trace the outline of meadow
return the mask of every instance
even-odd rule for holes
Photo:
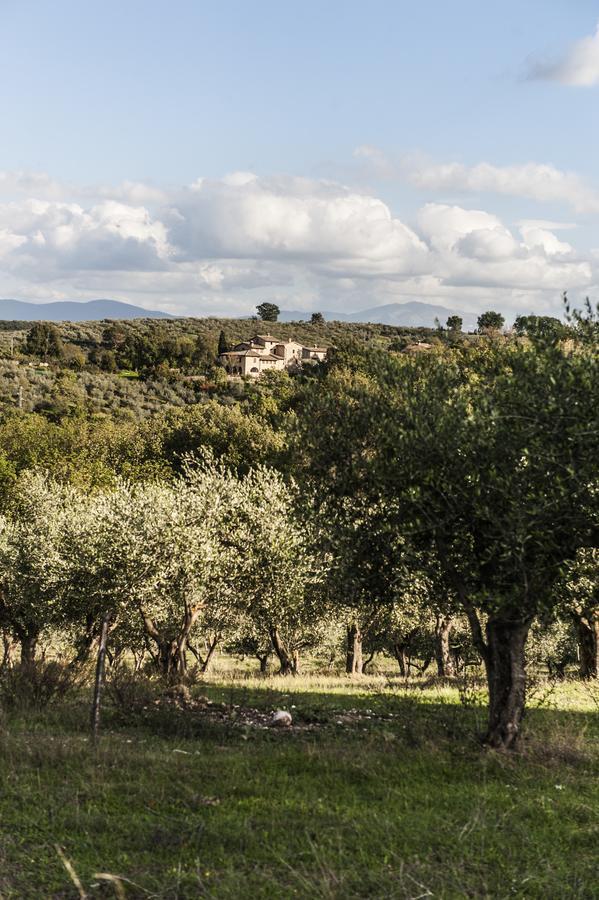
[[[574,681],[533,683],[524,734],[517,753],[483,750],[477,740],[485,719],[483,682],[473,677],[447,680],[376,675],[354,678],[326,675],[256,677],[219,668],[185,690],[164,689],[159,680],[133,679],[121,670],[108,676],[100,741],[94,749],[88,737],[89,693],[86,687],[42,708],[5,704],[1,730],[0,822],[0,894],[3,898],[136,897],[168,898],[293,897],[328,898],[597,897],[599,697],[596,686]],[[271,728],[272,711],[286,708],[294,717],[291,728]]]

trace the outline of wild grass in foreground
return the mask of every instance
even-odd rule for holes
[[[215,679],[194,688],[191,699],[159,698],[149,693],[107,700],[102,738],[95,752],[87,741],[88,708],[83,698],[43,710],[4,714],[0,758],[0,895],[4,898],[88,897],[223,898],[365,898],[479,897],[596,898],[599,798],[597,789],[599,724],[592,690],[566,683],[548,696],[539,689],[542,707],[530,711],[521,752],[507,755],[481,751],[475,736],[484,719],[476,683],[454,687],[373,677],[351,682],[342,678],[309,677],[301,679]],[[265,714],[276,708],[291,709],[295,725],[287,731],[264,727]],[[77,889],[68,864],[82,884]]]

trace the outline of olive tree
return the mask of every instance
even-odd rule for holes
[[[241,481],[237,504],[227,525],[241,566],[237,580],[239,612],[252,621],[255,631],[268,635],[280,665],[281,674],[287,674],[298,671],[300,651],[315,645],[327,620],[322,588],[327,560],[316,550],[318,522],[302,506],[299,490],[293,481],[286,481],[279,472],[262,467],[252,471]]]
[[[0,521],[0,625],[20,643],[22,663],[34,661],[38,641],[43,632],[62,618],[61,606],[65,581],[65,562],[62,550],[63,531],[77,503],[77,491],[43,475],[25,471],[18,479],[11,493],[11,499],[5,514]]]
[[[236,493],[237,479],[207,462],[169,486],[161,483],[123,486],[119,500],[123,511],[120,530],[121,579],[127,593],[127,607],[138,614],[150,646],[164,675],[184,672],[186,668],[186,652],[191,635],[202,615],[231,604],[234,595],[236,559],[230,542],[226,537],[226,525]]]
[[[525,643],[532,621],[556,603],[554,589],[563,567],[581,547],[597,545],[597,459],[599,455],[597,345],[591,342],[565,347],[552,340],[527,346],[494,342],[485,346],[410,357],[380,356],[365,359],[362,373],[333,369],[313,392],[306,420],[319,421],[318,434],[304,433],[304,452],[321,484],[337,495],[361,495],[389,505],[389,523],[426,559],[435,560],[444,582],[469,620],[474,643],[485,664],[489,691],[489,719],[484,741],[496,747],[510,747],[517,741],[525,702]]]

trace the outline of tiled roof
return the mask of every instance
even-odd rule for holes
[[[220,354],[221,357],[228,356],[240,356],[275,361],[280,361],[282,358],[269,353],[265,353],[262,351],[256,351],[249,349],[248,350],[230,351]]]

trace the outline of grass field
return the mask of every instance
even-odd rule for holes
[[[426,682],[394,682],[386,678],[233,679],[222,674],[192,688],[196,699],[155,696],[151,690],[107,695],[100,744],[94,751],[87,739],[88,710],[83,697],[40,711],[8,712],[3,715],[0,754],[0,897],[5,898],[87,897],[222,898],[443,898],[478,897],[590,898],[599,896],[598,697],[591,687],[572,683],[536,691],[519,754],[482,752],[475,737],[485,718],[478,684],[449,687]],[[276,708],[290,709],[295,723],[289,730],[268,728],[269,714]]]

